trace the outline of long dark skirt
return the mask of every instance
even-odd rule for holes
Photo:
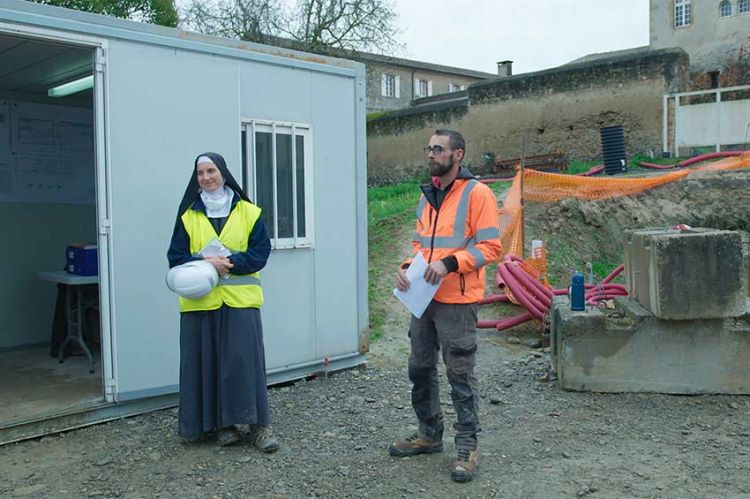
[[[192,437],[237,424],[252,424],[269,425],[269,419],[264,348],[260,310],[252,308],[239,309],[223,306],[217,310],[205,312],[187,312],[181,314],[180,347],[180,397],[178,434],[184,437]]]

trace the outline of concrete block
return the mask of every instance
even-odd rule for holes
[[[658,318],[678,320],[709,319],[742,316],[745,310],[746,282],[741,235],[734,231],[696,228],[687,230],[669,229],[642,229],[626,232],[625,257],[626,276],[631,296]]]
[[[551,316],[551,354],[561,387],[566,390],[604,392],[651,392],[675,394],[750,394],[750,300],[745,305],[746,314],[736,318],[690,320],[665,320],[657,318],[633,299],[622,297],[615,299],[615,310],[590,307],[584,312],[571,312],[567,297],[556,297],[553,302]]]
[[[740,234],[742,243],[742,252],[744,264],[746,279],[745,284],[746,296],[750,297],[750,233],[743,231],[736,231]]]

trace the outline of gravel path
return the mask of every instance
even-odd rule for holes
[[[389,458],[387,448],[392,439],[415,430],[405,366],[405,339],[394,338],[375,344],[371,366],[276,388],[270,392],[274,429],[284,443],[276,455],[263,455],[244,445],[221,449],[212,442],[184,445],[175,435],[176,411],[167,410],[0,448],[0,496],[21,497],[330,497],[583,497],[733,497],[750,493],[750,401],[747,397],[723,396],[603,395],[560,391],[550,370],[547,352],[527,348],[524,344],[510,344],[498,334],[482,332],[479,361],[482,392],[480,448],[483,454],[479,476],[469,484],[455,484],[449,480],[449,465],[453,458],[452,430],[446,430],[446,451],[442,454],[403,459]],[[445,389],[442,398],[447,419],[455,417]]]
[[[176,437],[176,410],[167,410],[0,448],[0,497],[342,497],[707,497],[750,497],[750,396],[674,396],[647,394],[602,394],[562,392],[550,370],[548,352],[525,347],[537,335],[532,324],[522,325],[509,332],[518,339],[493,332],[481,331],[478,367],[482,395],[480,447],[482,458],[479,474],[473,482],[458,485],[449,479],[449,466],[454,457],[453,432],[447,427],[445,453],[404,459],[389,458],[387,448],[392,441],[415,430],[406,369],[407,354],[406,313],[394,299],[380,305],[386,308],[383,339],[373,344],[368,367],[320,377],[269,391],[274,429],[283,443],[280,452],[269,456],[253,451],[247,444],[222,449],[212,442],[186,446]],[[583,253],[605,241],[616,241],[621,228],[635,224],[658,226],[677,221],[698,225],[747,229],[750,172],[728,172],[654,189],[653,200],[647,194],[594,203],[565,202],[536,209],[535,222],[553,233],[586,235],[604,232],[608,237],[575,242]],[[443,408],[448,421],[454,418],[445,377],[441,375]],[[392,283],[390,270],[379,285],[388,291]],[[497,312],[482,306],[480,318],[492,318]]]

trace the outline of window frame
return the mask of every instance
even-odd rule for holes
[[[732,2],[729,0],[722,0],[719,5],[719,17],[724,18],[731,17],[733,13],[732,6]],[[725,8],[728,8],[728,12],[725,14]],[[739,0],[738,5],[741,1],[743,0]]]
[[[432,89],[433,89],[431,80],[418,78],[415,81],[415,93],[417,98],[429,97],[433,95]],[[422,94],[422,85],[424,84],[426,92]]]
[[[314,199],[313,128],[311,124],[257,119],[243,118],[241,122],[241,137],[244,136],[243,153],[243,186],[253,202],[257,202],[257,197],[256,132],[271,133],[271,152],[273,192],[273,226],[267,228],[271,242],[272,249],[289,249],[314,248]],[[305,236],[298,236],[298,195],[292,195],[293,237],[278,237],[279,222],[278,199],[277,145],[276,134],[291,135],[292,181],[292,192],[297,193],[296,136],[302,136],[304,147],[304,216]]]
[[[674,22],[673,24],[675,29],[684,28],[692,25],[692,7],[691,0],[675,0],[673,12],[674,16]]]
[[[381,97],[393,98],[400,99],[400,79],[399,75],[383,72],[381,75]],[[392,93],[389,93],[389,82],[392,82]]]
[[[738,0],[737,9],[737,14],[740,15],[750,14],[750,0]],[[744,8],[747,10],[742,10]]]

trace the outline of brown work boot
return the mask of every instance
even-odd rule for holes
[[[467,482],[472,480],[478,469],[478,465],[480,454],[478,450],[459,448],[457,460],[452,464],[451,480],[458,482]]]
[[[399,440],[390,446],[389,451],[391,456],[400,457],[407,457],[423,454],[439,453],[443,451],[443,444],[442,440],[437,441],[429,440],[420,437],[417,432],[403,440]]]
[[[255,425],[250,425],[250,434],[249,434],[251,443],[255,448],[264,453],[271,453],[276,451],[279,449],[280,445],[276,437],[271,434],[268,427],[254,424]]]
[[[230,426],[222,429],[217,433],[217,439],[218,445],[223,446],[230,446],[235,444],[240,441],[241,435],[239,431],[234,426]]]

